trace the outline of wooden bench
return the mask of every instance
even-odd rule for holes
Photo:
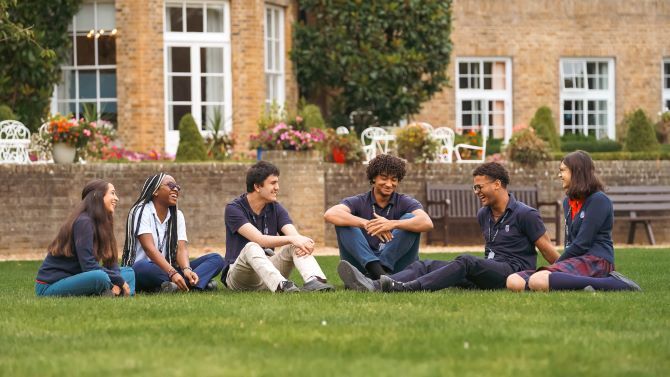
[[[638,223],[644,224],[648,240],[650,244],[655,245],[655,240],[651,223],[654,220],[670,220],[670,187],[664,186],[612,186],[607,189],[607,194],[613,203],[615,221],[630,221],[628,237],[628,244],[634,243],[635,234]]]
[[[448,245],[448,227],[459,224],[472,224],[477,222],[477,213],[481,206],[480,200],[474,193],[471,185],[450,185],[427,183],[427,205],[426,210],[435,224],[436,230],[440,225],[444,233],[444,244]],[[552,239],[556,244],[560,245],[561,223],[561,205],[559,201],[553,202],[539,202],[538,197],[538,188],[533,186],[523,186],[515,187],[509,186],[510,191],[514,194],[516,199],[538,210],[542,207],[548,206],[553,208],[553,215],[549,217],[543,217],[543,221],[553,223],[555,227],[555,233]]]

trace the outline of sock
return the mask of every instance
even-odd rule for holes
[[[550,290],[581,290],[590,285],[597,290],[611,291],[622,290],[626,290],[630,289],[627,284],[615,278],[611,277],[597,278],[580,276],[559,272],[554,272],[549,275],[549,284]]]
[[[386,273],[383,268],[380,262],[378,261],[374,261],[367,263],[365,267],[368,272],[370,275],[371,279],[375,280],[379,279],[381,275],[385,275]]]

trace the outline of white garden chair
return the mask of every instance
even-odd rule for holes
[[[435,162],[446,163],[452,163],[453,159],[455,135],[454,131],[450,128],[446,127],[439,127],[434,129],[431,136],[440,143],[438,154]]]
[[[336,128],[336,134],[339,135],[347,135],[349,134],[349,130],[348,128],[343,126],[340,126]]]
[[[28,151],[30,144],[30,132],[28,128],[20,122],[15,120],[7,120],[0,122],[0,163],[30,163]]]
[[[486,154],[486,147],[488,132],[488,126],[484,125],[482,128],[482,145],[480,146],[460,143],[455,146],[454,149],[457,159],[457,163],[481,163],[485,162]],[[481,151],[481,158],[469,159],[463,159],[461,156],[461,149],[467,149],[472,151],[476,156],[477,152]]]
[[[426,122],[416,122],[416,124],[417,124],[425,130],[428,134],[432,134],[433,130],[434,132],[434,127],[430,124]]]
[[[361,138],[362,148],[366,157],[365,163],[366,163],[373,159],[378,154],[384,154],[388,153],[388,143],[391,139],[393,135],[389,135],[383,128],[377,127],[368,127],[361,134]]]

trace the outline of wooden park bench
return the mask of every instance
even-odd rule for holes
[[[473,192],[472,185],[451,185],[427,183],[427,212],[433,221],[436,229],[442,228],[444,235],[444,244],[448,245],[448,227],[454,226],[477,223],[477,213],[481,206],[480,200]],[[522,186],[516,187],[509,186],[510,191],[514,194],[516,199],[536,209],[546,206],[553,208],[553,216],[542,218],[545,223],[549,222],[555,224],[555,234],[552,240],[559,246],[561,229],[561,205],[559,201],[553,202],[539,202],[538,197],[538,188],[533,186]],[[428,239],[430,243],[430,234]]]
[[[645,225],[646,233],[650,244],[655,245],[655,240],[651,223],[654,220],[670,220],[670,186],[612,186],[607,189],[607,194],[613,203],[615,221],[626,221],[630,222],[628,237],[628,243],[632,244],[634,241],[637,224],[641,223]]]

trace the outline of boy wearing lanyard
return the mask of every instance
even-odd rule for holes
[[[539,249],[545,259],[551,263],[559,256],[550,240],[538,211],[518,201],[507,190],[509,175],[503,166],[497,163],[486,163],[476,168],[473,173],[473,191],[479,198],[482,204],[477,217],[485,242],[484,258],[468,255],[460,255],[452,261],[426,260],[413,263],[407,269],[390,276],[383,276],[377,281],[368,280],[348,266],[341,264],[338,269],[346,286],[352,289],[363,291],[399,292],[404,291],[434,291],[454,286],[464,288],[495,289],[503,289],[508,275],[536,265],[537,254],[535,248]]]
[[[370,161],[366,170],[367,176],[372,188],[369,192],[346,198],[328,210],[324,216],[326,221],[336,226],[338,244],[341,259],[376,280],[383,274],[399,272],[418,259],[420,233],[433,229],[433,223],[418,201],[407,195],[396,193],[397,186],[406,174],[405,161],[390,155],[379,155]]]

